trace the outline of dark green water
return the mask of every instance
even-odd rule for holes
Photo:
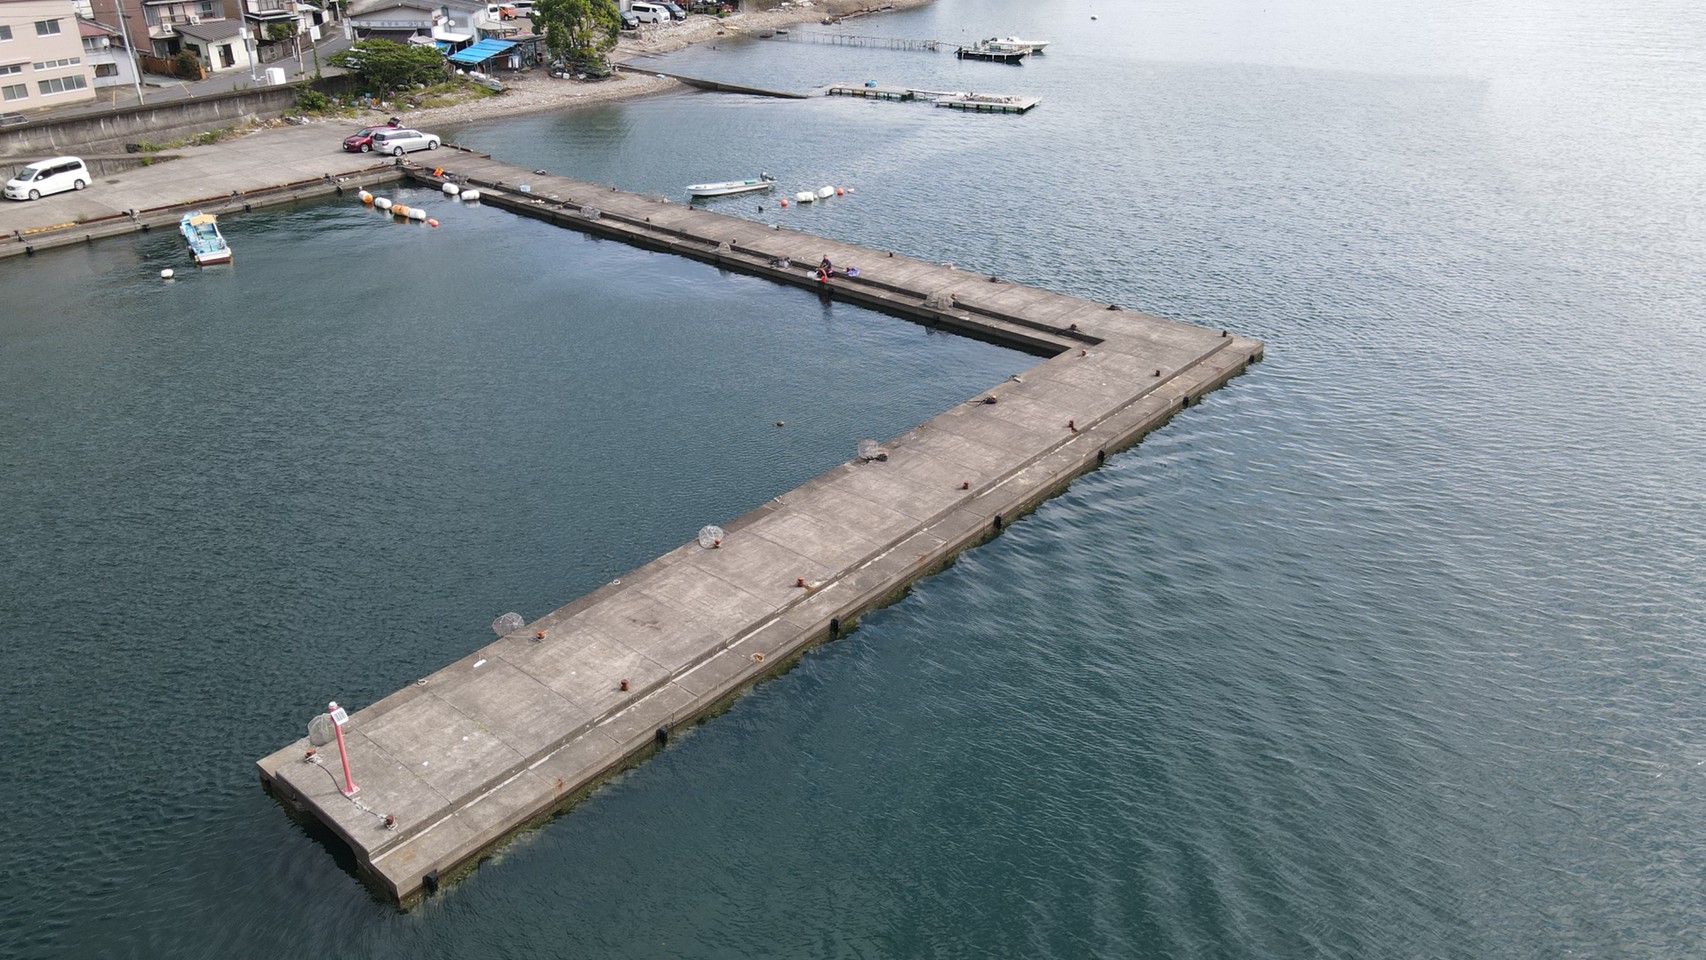
[[[446,226],[406,228],[343,204],[230,219],[235,268],[192,272],[167,236],[0,263],[0,710],[10,733],[0,811],[0,956],[580,956],[1683,957],[1703,953],[1700,874],[1706,443],[1706,297],[1706,19],[1693,5],[1240,3],[943,0],[926,11],[858,22],[856,32],[961,39],[1009,33],[1054,40],[1048,56],[1021,67],[803,44],[720,44],[671,57],[671,69],[799,90],[848,79],[1045,97],[1028,117],[967,117],[919,105],[693,96],[445,131],[516,162],[679,198],[682,184],[772,171],[787,189],[855,185],[846,201],[787,213],[791,224],[1266,338],[1269,361],[829,647],[408,915],[379,904],[255,787],[251,760],[290,740],[327,697],[362,706],[482,643],[496,613],[540,614],[849,456],[857,438],[889,436],[1031,363],[1028,359],[736,276],[420,196]],[[749,197],[717,208],[775,221]]]

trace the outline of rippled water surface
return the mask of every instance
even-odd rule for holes
[[[684,183],[773,172],[788,192],[829,183],[857,188],[843,201],[784,212],[765,198],[717,200],[717,208],[1265,338],[1269,361],[736,706],[407,915],[378,902],[256,787],[251,762],[290,740],[327,696],[359,707],[463,654],[504,609],[536,616],[845,459],[858,437],[894,435],[1033,361],[747,278],[477,209],[445,210],[435,232],[334,203],[227,219],[237,265],[192,272],[168,235],[0,262],[0,712],[11,736],[0,806],[0,956],[835,956],[1438,957],[1691,956],[1700,953],[1705,570],[1706,232],[1706,14],[1671,0],[1616,11],[1588,3],[942,1],[922,11],[849,22],[844,32],[962,40],[1008,33],[1054,40],[1048,55],[1016,68],[930,54],[737,39],[672,55],[657,68],[794,91],[850,80],[1044,97],[1026,117],[966,116],[917,104],[693,95],[453,129],[452,138],[522,164],[678,198]]]

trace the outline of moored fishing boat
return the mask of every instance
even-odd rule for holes
[[[767,173],[761,173],[759,177],[743,180],[689,185],[686,189],[691,197],[705,197],[718,196],[770,189],[775,182],[775,178]]]
[[[194,212],[184,215],[179,226],[197,265],[231,262],[232,252],[218,229],[216,215]]]
[[[992,40],[981,40],[969,45],[959,47],[956,51],[957,58],[1013,63],[1020,63],[1032,52],[1028,47],[1017,49],[998,44]]]

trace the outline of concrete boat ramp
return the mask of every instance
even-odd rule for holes
[[[428,158],[445,169],[410,168],[417,181],[480,188],[484,201],[576,229],[676,253],[1047,355],[1049,359],[884,444],[886,459],[855,458],[725,524],[720,544],[693,541],[350,716],[343,730],[359,794],[346,799],[335,747],[321,747],[311,760],[306,738],[257,762],[262,781],[290,810],[327,826],[353,849],[361,875],[403,904],[432,889],[516,831],[563,809],[611,774],[665,744],[674,730],[715,713],[745,686],[787,668],[806,647],[847,633],[861,614],[900,597],[909,585],[980,542],[1261,358],[1262,343],[977,274],[503,164],[475,154],[446,149]],[[827,253],[839,269],[827,286],[806,274]]]

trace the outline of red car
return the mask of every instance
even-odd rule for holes
[[[348,152],[371,152],[373,134],[380,131],[396,128],[396,124],[389,123],[384,125],[371,126],[363,128],[355,134],[345,138],[342,145],[344,150]]]

